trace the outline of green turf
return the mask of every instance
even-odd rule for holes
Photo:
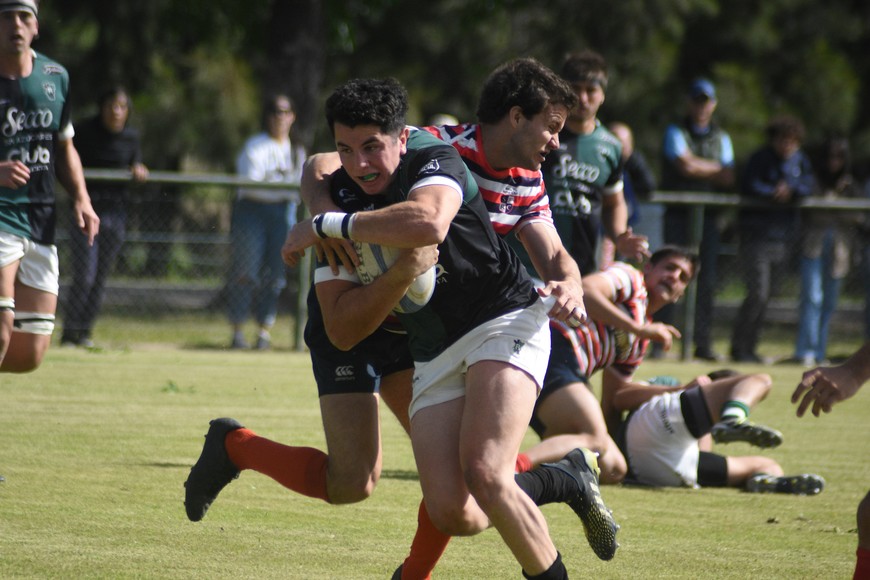
[[[246,472],[223,492],[205,519],[194,525],[184,516],[182,483],[199,453],[209,419],[229,414],[263,435],[288,443],[323,447],[323,436],[308,356],[285,349],[270,353],[230,352],[216,348],[228,338],[225,325],[216,321],[210,334],[195,337],[176,330],[177,345],[149,343],[147,324],[132,338],[115,337],[107,328],[98,336],[108,347],[94,351],[53,348],[37,373],[0,376],[0,473],[8,479],[0,485],[0,578],[387,578],[405,555],[415,524],[420,494],[409,444],[392,416],[383,418],[384,474],[373,498],[358,505],[335,507],[295,495],[260,474]],[[612,562],[599,562],[586,544],[578,520],[565,505],[545,507],[552,535],[573,578],[848,578],[852,573],[856,543],[855,510],[870,481],[870,395],[866,390],[825,418],[795,418],[788,398],[802,368],[773,365],[774,391],[752,416],[783,431],[786,442],[779,449],[762,451],[778,459],[787,472],[814,471],[826,477],[828,488],[818,497],[751,495],[734,490],[654,490],[606,486],[602,493],[622,527],[619,537],[622,546]],[[453,541],[436,573],[441,578],[520,578],[519,569],[493,530]],[[701,365],[649,361],[639,375],[674,374],[687,379],[706,370]],[[734,454],[756,452],[742,443],[718,448]]]

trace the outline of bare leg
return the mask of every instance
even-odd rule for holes
[[[484,361],[470,366],[466,376],[466,397],[422,409],[412,418],[412,439],[426,505],[433,522],[442,532],[454,535],[467,535],[479,532],[492,522],[527,574],[540,574],[552,565],[557,555],[541,512],[515,482],[513,473],[516,455],[528,424],[536,393],[534,382],[526,373],[504,363]]]
[[[330,503],[339,504],[362,501],[371,495],[381,473],[382,458],[377,394],[350,394],[328,395],[320,398],[321,412],[328,451],[327,488]]]
[[[413,374],[413,368],[408,370],[396,372],[383,378],[380,387],[380,393],[384,402],[394,415],[407,433],[410,433],[410,420],[408,414],[412,396],[412,391],[411,382]]]
[[[772,380],[770,376],[763,373],[748,375],[741,375],[720,379],[700,387],[704,394],[707,403],[707,407],[714,422],[719,421],[721,409],[725,402],[732,400],[739,401],[752,408],[767,397],[772,385]]]
[[[619,483],[627,474],[627,463],[615,442],[609,436],[599,402],[587,386],[582,383],[574,383],[552,393],[538,406],[537,415],[546,426],[542,441],[525,452],[533,465],[558,461],[575,448],[587,448],[599,454],[598,464],[601,470],[601,483]]]

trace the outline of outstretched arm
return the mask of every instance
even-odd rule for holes
[[[589,317],[593,320],[631,333],[643,338],[647,338],[655,342],[661,343],[666,351],[670,349],[673,339],[681,336],[680,332],[673,326],[658,322],[637,322],[615,304],[611,297],[613,293],[610,280],[603,274],[597,273],[584,277],[583,282],[585,300]]]
[[[517,235],[530,257],[533,265],[546,284],[540,292],[543,296],[551,295],[555,297],[554,305],[548,314],[552,318],[577,326],[585,320],[586,316],[581,276],[578,266],[565,248],[556,230],[552,225],[541,222],[532,222],[522,228]]]
[[[867,342],[846,361],[840,365],[828,367],[818,367],[805,372],[801,381],[797,386],[791,398],[792,403],[800,402],[796,412],[798,417],[802,417],[812,404],[812,414],[819,417],[821,412],[830,413],[834,404],[854,396],[861,386],[870,379],[870,342]]]

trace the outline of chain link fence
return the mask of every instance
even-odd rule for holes
[[[131,185],[127,206],[127,235],[115,268],[108,279],[103,311],[151,319],[168,312],[209,311],[225,317],[228,297],[227,274],[230,263],[230,216],[237,186],[265,185],[228,175],[175,173],[154,171],[146,184]],[[687,192],[657,192],[640,208],[645,219],[634,229],[651,237],[653,250],[662,238],[661,214],[666,205],[681,205],[691,207],[689,239],[696,248],[700,241],[704,207],[719,207],[721,236],[715,304],[714,341],[727,341],[739,306],[745,294],[739,263],[737,213],[739,207],[767,207],[731,194],[711,194]],[[850,271],[844,283],[838,308],[832,321],[831,336],[849,336],[858,339],[865,333],[865,296],[870,283],[870,243],[856,234]],[[793,263],[786,271],[769,306],[767,320],[792,332],[797,325],[800,284],[797,243]],[[279,300],[280,312],[292,314],[295,349],[304,348],[301,333],[306,316],[305,299],[308,287],[308,264],[287,270],[287,284]],[[68,246],[71,224],[66,204],[59,204],[58,241],[61,269],[61,292],[58,312],[62,315],[72,273],[77,267]],[[870,214],[870,199],[821,200],[809,198],[796,207],[800,213],[821,209]],[[677,322],[683,334],[682,357],[691,356],[696,288],[692,285],[678,310],[682,311]],[[129,174],[124,171],[86,170],[87,180],[129,181]]]
[[[210,312],[225,318],[231,290],[226,283],[231,261],[230,222],[236,189],[241,186],[288,189],[287,184],[263,184],[229,175],[197,174],[151,171],[147,182],[130,185],[126,205],[127,219],[126,236],[114,269],[107,280],[102,312],[152,320],[167,313]],[[290,313],[294,322],[293,340],[296,350],[303,349],[302,332],[305,319],[305,299],[308,286],[308,263],[286,270],[287,283],[279,299],[279,313]],[[59,202],[57,242],[60,264],[59,319],[63,319],[73,272],[82,265],[76,264],[71,250],[70,231],[74,227],[68,205]],[[130,181],[130,174],[124,171],[87,169],[85,173],[87,181]]]

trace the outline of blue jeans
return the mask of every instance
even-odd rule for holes
[[[815,258],[801,257],[800,265],[801,285],[798,335],[795,350],[795,358],[813,357],[817,361],[825,360],[828,340],[829,323],[837,304],[842,280],[831,276],[833,255],[833,232],[828,232],[824,238],[822,250],[819,256]]]
[[[274,324],[277,314],[278,297],[286,284],[286,268],[281,255],[281,250],[291,226],[295,223],[296,205],[292,203],[261,203],[242,199],[234,202],[231,226],[232,262],[227,288],[228,318],[232,324],[242,324],[253,313],[258,324],[269,328]]]

